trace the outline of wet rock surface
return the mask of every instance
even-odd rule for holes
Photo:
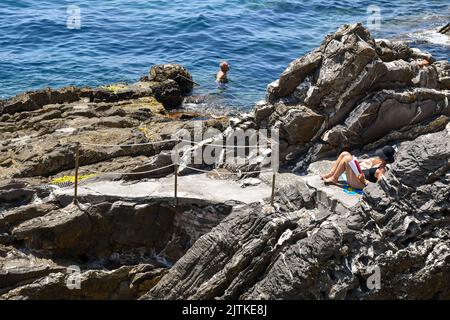
[[[446,34],[450,34],[450,23],[448,23],[448,24],[444,26],[439,29],[439,33]]]

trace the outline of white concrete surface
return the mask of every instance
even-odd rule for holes
[[[178,198],[202,199],[217,202],[222,202],[230,200],[234,200],[246,203],[252,203],[271,196],[271,187],[263,183],[254,186],[240,187],[238,182],[230,180],[222,180],[210,178],[207,174],[192,174],[194,175],[178,176]],[[174,176],[134,183],[119,181],[85,181],[79,186],[78,193],[79,196],[90,195],[94,194],[112,196],[121,196],[130,198],[155,197],[174,197]],[[73,188],[55,190],[55,195],[69,195],[73,194]]]

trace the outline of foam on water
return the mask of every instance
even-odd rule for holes
[[[438,32],[435,30],[425,30],[427,31],[417,33],[412,35],[411,36],[412,39],[417,39],[416,42],[421,41],[423,41],[427,43],[450,47],[450,38],[448,35],[442,34]]]

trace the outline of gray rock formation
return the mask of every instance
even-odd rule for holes
[[[450,196],[450,160],[449,89],[446,85],[448,62],[436,62],[431,55],[408,47],[401,43],[383,40],[375,41],[360,24],[343,27],[325,40],[321,47],[291,63],[277,81],[269,85],[267,100],[256,105],[254,119],[258,128],[279,128],[282,139],[281,151],[286,161],[296,163],[295,169],[312,174],[305,177],[289,173],[279,174],[277,205],[273,208],[260,203],[238,207],[216,227],[199,240],[142,299],[382,299],[391,298],[414,299],[450,299],[450,243],[449,214]],[[341,189],[323,186],[316,174],[325,171],[318,160],[344,149],[360,152],[368,152],[387,143],[398,144],[396,160],[382,181],[367,187],[361,199],[340,195]],[[420,59],[426,59],[430,64],[419,67]]]
[[[382,299],[388,298],[417,299],[450,299],[450,232],[449,227],[450,183],[450,125],[445,130],[422,136],[411,142],[405,142],[400,147],[396,162],[382,183],[370,185],[358,206],[351,208],[340,207],[338,211],[318,207],[318,199],[305,184],[288,182],[280,189],[279,196],[280,210],[274,211],[257,204],[237,208],[209,233],[199,239],[194,245],[143,298],[154,299]],[[297,211],[288,207],[287,203],[295,203]],[[377,274],[380,278],[380,284],[375,283]]]
[[[450,64],[401,43],[375,39],[359,24],[343,26],[310,53],[293,61],[275,82],[268,86],[267,101],[258,102],[252,114],[235,114],[232,118],[206,111],[168,110],[178,108],[195,83],[185,67],[172,64],[154,66],[146,77],[133,84],[113,84],[93,89],[69,87],[58,90],[48,89],[25,93],[0,102],[0,299],[411,299],[450,299],[450,105]],[[386,143],[398,146],[394,162],[380,182],[371,184],[359,193],[337,186],[325,186],[318,175],[328,171],[337,152],[346,149],[364,158]],[[237,156],[243,163],[234,163],[234,147],[212,155],[213,164],[191,163],[192,158],[204,152],[208,143],[219,144],[234,136],[235,130],[280,128],[281,173],[277,174],[275,206],[268,205],[273,173],[229,174],[264,169],[274,150],[267,143],[259,154],[249,149]],[[178,182],[193,190],[178,189],[179,205],[174,207],[171,151],[174,147],[173,134],[182,131],[191,138],[200,123],[204,132],[213,132],[200,143],[181,148]],[[80,177],[79,206],[72,205],[76,142],[82,143],[79,150]],[[71,290],[75,266],[80,289]],[[192,169],[216,169],[208,173],[193,175]]]
[[[51,197],[45,200],[45,204],[31,204],[4,211],[0,214],[0,234],[9,235],[8,239],[0,237],[0,297],[8,299],[135,299],[149,290],[175,261],[179,259],[185,252],[202,234],[206,233],[231,211],[231,204],[187,202],[175,209],[166,199],[126,199],[122,197],[93,196],[89,199],[80,199],[87,204],[78,206],[66,205],[68,199]],[[68,269],[75,266],[81,269],[81,290],[72,290],[67,286],[70,276]]]
[[[309,163],[337,153],[343,150],[353,150],[362,148],[368,144],[379,144],[378,140],[383,139],[382,144],[395,140],[410,140],[417,137],[417,127],[421,127],[420,134],[441,130],[449,120],[450,112],[448,78],[448,62],[438,62],[429,54],[410,48],[404,44],[385,40],[374,40],[361,24],[343,26],[335,33],[327,37],[319,48],[292,62],[281,75],[279,79],[268,86],[267,93],[267,102],[257,105],[255,109],[255,121],[259,128],[279,128],[283,144],[282,160],[287,162],[295,160],[297,169],[304,171]],[[426,59],[430,64],[420,67],[421,59]],[[438,118],[440,125],[435,125]],[[302,154],[300,160],[297,154]]]
[[[440,28],[438,32],[444,34],[450,34],[450,23],[446,23],[448,24]]]
[[[138,297],[150,289],[166,273],[167,269],[156,264],[140,264],[128,266],[123,266],[114,270],[89,270],[80,272],[79,280],[79,290],[70,285],[78,286],[68,271],[72,266],[57,265],[53,260],[38,258],[30,254],[26,254],[13,248],[0,245],[0,260],[2,267],[0,274],[0,299],[44,299],[48,300],[59,299],[130,299]]]
[[[0,178],[47,177],[57,174],[73,174],[75,142],[113,145],[146,143],[151,141],[171,139],[175,132],[183,128],[190,130],[197,121],[189,119],[202,116],[205,120],[201,120],[205,127],[223,128],[227,122],[226,118],[214,119],[210,116],[183,110],[176,113],[169,112],[152,96],[125,99],[113,102],[91,102],[89,98],[78,95],[76,101],[34,101],[32,111],[17,103],[10,102],[19,100],[19,96],[3,102],[4,112],[0,112]],[[90,166],[91,171],[132,171],[143,170],[148,162],[163,166],[167,159],[163,161],[147,158],[154,156],[160,160],[164,157],[158,154],[163,150],[171,150],[175,142],[164,142],[153,146],[143,145],[132,147],[121,147],[99,148],[95,146],[82,145],[80,153],[80,162],[82,166]],[[119,91],[124,89],[108,86],[109,90]],[[25,100],[34,98],[35,93],[30,93]],[[126,166],[133,170],[123,170]],[[15,110],[11,114],[6,110]],[[45,144],[39,143],[46,140]]]
[[[186,68],[178,64],[164,64],[162,65],[156,65],[151,68],[149,72],[149,81],[163,82],[169,80],[174,80],[177,84],[182,94],[185,95],[189,94],[193,90],[194,84],[192,77]]]
[[[207,232],[231,211],[231,205],[209,201],[188,199],[175,209],[171,198],[111,196],[96,193],[80,197],[81,206],[72,207],[75,144],[80,141],[80,175],[96,181],[119,180],[129,183],[173,174],[173,167],[151,173],[136,174],[173,164],[170,153],[175,141],[168,141],[177,130],[184,129],[191,131],[196,123],[200,122],[206,127],[222,128],[228,124],[227,118],[214,118],[212,112],[208,115],[186,110],[169,111],[164,104],[174,98],[179,104],[193,83],[177,75],[193,80],[185,68],[174,65],[154,66],[153,79],[132,84],[113,84],[93,89],[69,87],[57,90],[49,89],[28,92],[0,102],[0,299],[136,299],[154,286],[171,265],[203,234]],[[81,290],[69,290],[66,283],[70,275],[67,270],[72,264],[81,268]],[[71,190],[68,196],[56,196],[55,190],[67,187]],[[127,144],[140,144],[148,142],[159,142],[153,145],[139,145],[132,147],[113,146]],[[132,174],[105,176],[107,172],[128,172]],[[177,93],[169,92],[172,86]],[[108,145],[101,148],[95,144]]]

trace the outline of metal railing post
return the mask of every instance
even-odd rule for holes
[[[78,142],[76,143],[75,154],[75,172],[74,191],[74,195],[73,204],[76,205],[78,204],[78,181],[79,163],[79,155],[80,143]]]
[[[271,206],[275,205],[274,204],[275,188],[276,173],[277,172],[273,171],[272,180],[272,185],[271,202]]]
[[[178,188],[177,182],[178,184],[178,176],[179,158],[178,143],[180,142],[180,138],[178,138],[176,142],[175,150],[176,154],[176,162],[174,165],[174,195],[175,207],[179,206],[178,205],[178,198],[177,194]]]
[[[178,205],[177,188],[178,172],[178,164],[175,164],[174,169],[175,167],[174,176],[174,180],[175,178],[174,185],[174,192],[175,204],[176,208]]]

